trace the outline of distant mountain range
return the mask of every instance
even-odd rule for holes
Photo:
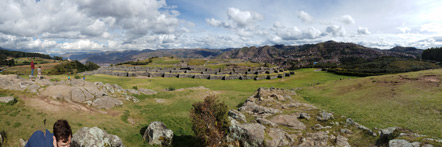
[[[89,53],[73,53],[60,55],[66,59],[77,60],[84,62],[89,61],[101,64],[114,64],[129,61],[141,60],[153,57],[157,57],[172,56],[180,58],[207,58],[230,59],[240,59],[255,62],[262,62],[269,63],[286,67],[290,65],[296,65],[300,67],[310,64],[313,62],[320,62],[339,63],[339,59],[343,57],[356,57],[368,59],[386,56],[405,58],[420,58],[422,54],[423,50],[412,47],[396,47],[387,50],[383,50],[375,48],[371,48],[352,43],[346,43],[340,42],[328,41],[315,44],[309,44],[294,46],[277,45],[271,46],[251,47],[220,49],[163,49],[153,50],[149,49],[107,52]]]

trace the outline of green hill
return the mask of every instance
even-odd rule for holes
[[[340,80],[330,81],[324,84],[318,85],[304,89],[300,93],[306,100],[321,107],[352,118],[368,127],[377,127],[382,128],[396,126],[410,129],[419,133],[433,136],[442,137],[440,130],[442,130],[442,99],[442,69],[435,69],[416,72],[369,77],[347,80]]]

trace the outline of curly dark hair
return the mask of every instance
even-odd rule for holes
[[[53,132],[57,142],[61,140],[63,141],[61,142],[67,142],[69,138],[69,136],[72,136],[72,131],[70,126],[67,120],[59,120],[54,124],[53,128]]]

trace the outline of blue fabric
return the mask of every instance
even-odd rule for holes
[[[29,139],[25,147],[53,147],[53,134],[46,129],[46,136],[43,132],[39,130],[33,133],[31,137]]]
[[[31,69],[31,74],[33,77],[34,73],[34,69]]]

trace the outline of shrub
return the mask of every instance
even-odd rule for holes
[[[200,139],[201,143],[207,146],[221,146],[223,143],[223,137],[227,134],[229,123],[227,114],[228,110],[227,106],[223,103],[218,100],[215,96],[207,96],[203,102],[199,102],[192,104],[193,107],[190,112],[190,116],[192,120],[192,129],[198,139]]]
[[[78,75],[75,75],[74,77],[75,79],[79,79],[82,78]]]
[[[168,91],[172,91],[177,90],[173,87],[171,87],[167,88]]]
[[[138,87],[136,86],[131,87],[136,90],[138,90]]]

